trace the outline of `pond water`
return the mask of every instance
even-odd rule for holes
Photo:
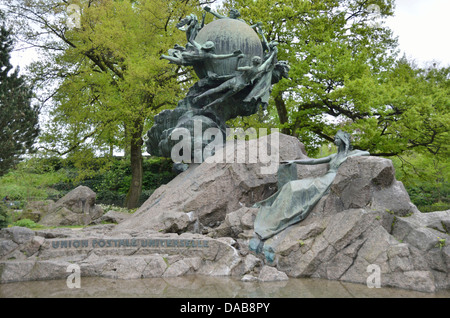
[[[81,277],[80,288],[68,288],[65,280],[37,281],[0,284],[0,298],[139,298],[450,298],[450,290],[446,290],[435,293],[424,293],[386,287],[378,288],[369,288],[365,285],[318,279],[292,279],[280,282],[242,282],[238,279],[227,277],[191,276],[164,278],[152,278],[133,280],[118,280],[102,278]]]

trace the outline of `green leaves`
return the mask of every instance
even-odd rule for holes
[[[178,68],[159,59],[160,55],[178,43],[185,45],[186,35],[175,27],[181,18],[198,11],[198,2],[193,0],[179,1],[154,0],[150,1],[115,0],[74,1],[79,20],[76,27],[71,28],[67,21],[74,12],[68,12],[68,1],[54,0],[19,0],[10,5],[10,15],[21,23],[20,33],[28,42],[36,44],[45,54],[46,60],[35,63],[31,69],[40,88],[48,87],[48,82],[57,87],[54,92],[48,92],[51,103],[49,111],[51,118],[42,137],[43,149],[61,155],[70,154],[81,159],[89,155],[113,154],[117,150],[124,151],[132,167],[131,197],[137,198],[141,190],[142,178],[142,149],[144,132],[149,129],[155,114],[165,108],[174,108],[181,97],[183,86],[178,83],[181,76]],[[185,72],[183,80],[189,81],[189,72]]]
[[[165,61],[161,61],[159,57],[176,43],[185,44],[185,34],[174,27],[181,17],[197,10],[196,1],[167,1],[163,0],[145,1],[76,1],[72,4],[80,9],[79,26],[72,28],[67,24],[70,14],[66,1],[52,0],[15,1],[10,8],[10,18],[18,21],[22,26],[20,34],[30,43],[34,43],[41,48],[46,58],[32,65],[30,69],[37,84],[43,89],[51,85],[57,88],[55,92],[49,91],[51,120],[45,130],[42,142],[47,143],[46,148],[57,151],[62,154],[88,147],[101,151],[105,148],[128,149],[131,141],[130,136],[152,121],[153,116],[162,109],[175,106],[181,94],[181,87],[177,82],[176,68]]]
[[[6,173],[7,171],[21,160],[21,156],[29,152],[33,151],[33,144],[39,132],[38,119],[39,112],[37,108],[31,105],[32,91],[31,87],[27,84],[25,78],[19,75],[18,69],[12,71],[12,66],[9,61],[12,48],[12,37],[9,31],[2,25],[0,28],[0,176]]]
[[[276,109],[279,118],[271,118],[269,123],[278,125],[283,132],[299,137],[310,152],[325,141],[331,141],[338,128],[352,132],[355,147],[369,151],[374,155],[393,156],[412,149],[439,156],[448,153],[448,116],[449,96],[448,69],[433,67],[427,70],[417,68],[406,60],[397,58],[397,40],[393,36],[392,31],[383,25],[382,18],[393,14],[394,0],[365,1],[353,0],[340,1],[326,0],[313,1],[287,0],[283,1],[267,0],[259,1],[229,0],[224,2],[227,9],[232,7],[241,8],[242,19],[255,23],[261,20],[267,39],[280,41],[279,58],[288,60],[291,67],[290,78],[275,85],[269,111]]]

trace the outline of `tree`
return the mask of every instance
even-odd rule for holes
[[[21,156],[32,151],[35,140],[39,133],[39,129],[38,120],[39,112],[37,107],[31,105],[31,100],[33,96],[32,88],[26,82],[25,78],[19,75],[19,68],[14,70],[10,62],[10,54],[12,50],[12,38],[11,33],[3,24],[0,27],[0,176],[6,173],[7,171],[21,160]],[[0,18],[3,16],[0,11]]]
[[[9,220],[7,219],[9,219],[8,215],[7,210],[4,205],[3,202],[0,202],[0,229],[5,228],[8,226]]]
[[[404,57],[396,61],[392,70],[387,72],[382,81],[366,82],[368,97],[364,99],[372,98],[375,111],[357,121],[350,123],[349,127],[360,132],[359,146],[369,149],[375,149],[376,154],[382,156],[395,156],[412,152],[433,157],[437,160],[447,161],[449,156],[449,138],[450,116],[448,109],[450,102],[450,67],[439,68],[435,66],[427,68],[418,68]],[[361,81],[353,84],[344,90],[351,90],[354,85],[364,85]]]
[[[412,202],[423,212],[436,211],[438,207],[448,210],[450,207],[450,168],[447,158],[438,157],[422,153],[408,151],[401,155],[392,159],[396,172],[396,178],[402,181],[409,195]]]
[[[110,154],[113,147],[123,149],[130,160],[132,179],[126,202],[128,208],[136,207],[142,188],[142,150],[144,133],[149,127],[155,114],[165,108],[173,108],[183,92],[178,77],[184,74],[189,80],[189,73],[184,73],[178,68],[158,58],[176,43],[185,44],[185,35],[174,26],[180,19],[196,10],[199,2],[194,0],[174,1],[159,0],[145,1],[119,1],[107,0],[75,1],[70,9],[66,1],[50,0],[42,1],[15,1],[10,7],[11,15],[21,23],[24,40],[44,49],[47,58],[32,66],[31,70],[40,86],[44,87],[49,80],[57,80],[57,90],[49,93],[52,102],[50,115],[52,119],[42,138],[47,142],[46,148],[58,151],[60,155],[68,154],[84,157],[106,149]]]
[[[368,1],[355,0],[337,1],[326,0],[310,1],[287,0],[283,1],[267,0],[260,1],[230,0],[224,2],[227,7],[241,7],[242,17],[247,18],[252,24],[261,21],[268,41],[276,40],[279,44],[279,59],[288,60],[291,67],[289,79],[280,81],[273,89],[273,105],[276,109],[280,125],[283,133],[299,136],[308,146],[313,145],[315,140],[326,140],[331,141],[337,129],[336,121],[330,125],[330,118],[336,118],[342,122],[346,119],[357,119],[364,110],[343,100],[334,99],[330,94],[343,87],[347,82],[366,76],[375,76],[394,62],[388,51],[395,49],[395,42],[389,29],[372,27],[370,14],[368,10]],[[376,5],[382,15],[392,15],[392,0],[378,0],[370,3]]]
[[[444,147],[448,142],[448,110],[448,79],[443,75],[437,80],[437,73],[447,73],[444,69],[427,72],[418,69],[397,56],[397,42],[389,28],[385,27],[380,19],[394,13],[394,0],[346,0],[342,1],[326,0],[309,1],[289,0],[280,1],[276,0],[225,0],[225,11],[232,7],[240,8],[242,18],[253,24],[261,21],[268,40],[279,41],[279,58],[290,62],[290,79],[284,79],[274,86],[271,107],[276,110],[277,116],[271,120],[279,125],[283,133],[299,137],[311,153],[321,143],[331,140],[338,129],[347,130],[356,136],[354,146],[378,156],[394,156],[413,149],[429,151],[435,155],[444,153]]]

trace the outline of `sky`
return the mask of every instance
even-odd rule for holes
[[[402,53],[406,54],[406,58],[412,58],[417,62],[418,66],[422,66],[426,63],[435,61],[441,66],[450,66],[450,38],[449,34],[450,30],[450,19],[448,16],[450,12],[450,0],[396,0],[395,16],[388,19],[384,22],[393,30],[395,36],[398,36],[399,46]]]
[[[407,58],[415,60],[418,66],[423,66],[430,62],[436,62],[441,66],[450,66],[450,43],[448,34],[450,31],[450,19],[448,16],[450,12],[450,0],[396,0],[396,5],[395,16],[384,20],[387,25],[393,30],[395,36],[398,36],[399,46],[402,55],[405,54]],[[11,62],[14,66],[19,66],[23,70],[28,63],[38,58],[32,50],[23,50],[13,52]]]

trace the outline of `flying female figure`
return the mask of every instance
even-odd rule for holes
[[[317,202],[327,193],[329,188],[334,180],[339,167],[348,157],[357,156],[367,156],[371,155],[367,151],[352,150],[350,142],[350,135],[340,130],[335,137],[335,143],[338,147],[338,153],[319,159],[307,159],[287,161],[281,164],[278,173],[279,177],[288,175],[289,177],[284,180],[279,180],[279,190],[272,196],[254,205],[259,208],[254,224],[254,228],[256,236],[250,242],[250,249],[259,252],[263,251],[267,259],[273,259],[274,254],[272,249],[269,245],[264,245],[264,241],[292,225],[304,220],[309,214]],[[288,174],[284,173],[287,169],[294,168],[293,164],[302,164],[309,165],[322,164],[329,163],[329,170],[325,175],[313,178],[297,179],[296,172]]]

